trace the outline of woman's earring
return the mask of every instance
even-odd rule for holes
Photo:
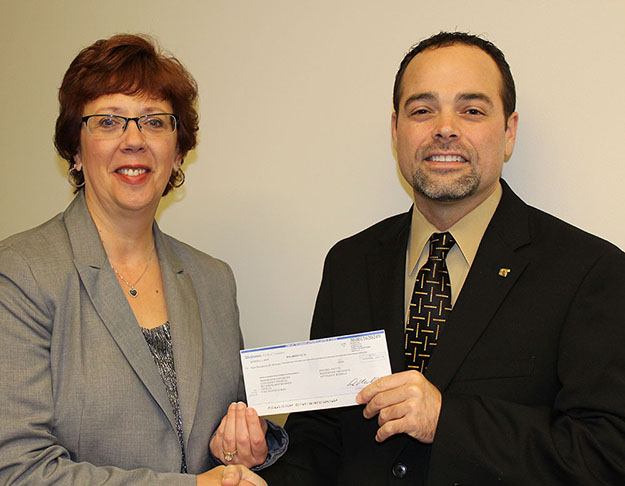
[[[74,178],[80,171],[77,169],[75,164],[73,164],[68,171],[67,175],[67,179],[70,185],[76,189],[82,188],[85,184],[84,178],[82,183],[81,184],[77,184],[74,182]]]
[[[174,179],[174,183],[172,183],[171,178],[168,182],[169,185],[174,188],[178,188],[182,186],[184,184],[185,180],[185,175],[182,169],[180,167],[174,174],[173,181]]]

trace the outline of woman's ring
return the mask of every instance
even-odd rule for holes
[[[225,461],[228,462],[232,461],[234,457],[237,453],[238,452],[235,448],[235,450],[231,452],[223,450],[224,456]]]

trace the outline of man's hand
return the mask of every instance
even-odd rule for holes
[[[230,405],[217,430],[210,443],[210,447],[212,454],[225,464],[241,464],[247,467],[253,467],[264,463],[268,452],[265,435],[267,430],[266,420],[260,418],[253,408],[248,408],[244,402],[238,402]],[[226,452],[232,453],[229,461]]]
[[[357,395],[356,400],[358,404],[366,404],[363,414],[365,418],[369,419],[379,414],[378,420],[379,428],[376,435],[376,441],[382,442],[392,435],[405,433],[424,443],[432,443],[435,435],[441,408],[442,399],[440,391],[419,372],[411,370],[390,375],[381,378],[368,385]]]

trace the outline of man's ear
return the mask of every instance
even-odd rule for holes
[[[513,112],[509,117],[507,121],[506,132],[506,136],[504,157],[504,161],[508,161],[512,154],[515,144],[519,116],[517,112]]]
[[[391,131],[393,143],[394,150],[397,151],[397,114],[395,111],[392,113],[391,120]]]

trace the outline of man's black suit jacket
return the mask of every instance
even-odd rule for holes
[[[275,465],[262,473],[271,486],[292,485],[338,486],[355,485],[574,485],[625,484],[625,255],[618,248],[523,203],[502,180],[504,190],[501,201],[485,233],[472,266],[425,375],[443,393],[442,410],[433,445],[424,445],[406,435],[393,436],[380,445],[375,440],[377,419],[364,420],[361,406],[291,415],[286,423],[291,442],[287,454]],[[385,328],[393,373],[404,370],[403,344],[405,255],[411,219],[410,212],[383,221],[354,236],[338,243],[328,254],[313,319],[311,339]]]

